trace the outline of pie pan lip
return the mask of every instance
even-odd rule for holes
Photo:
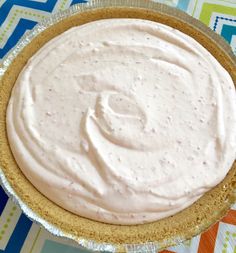
[[[67,230],[55,224],[48,219],[47,214],[42,215],[39,210],[35,211],[33,207],[25,199],[24,193],[20,192],[17,187],[13,187],[15,179],[10,176],[6,167],[8,166],[4,160],[5,148],[7,144],[7,140],[0,144],[0,179],[3,187],[8,194],[20,207],[23,211],[30,219],[39,224],[53,234],[59,237],[63,237],[74,240],[80,245],[90,250],[96,251],[119,252],[155,252],[160,249],[179,243],[192,237],[204,231],[211,225],[219,220],[227,211],[236,199],[236,164],[235,161],[230,171],[224,180],[217,186],[218,191],[222,190],[222,206],[214,211],[211,218],[199,224],[197,220],[193,222],[193,227],[189,229],[188,234],[180,232],[166,238],[154,240],[143,237],[139,241],[135,240],[127,241],[118,239],[109,241],[107,237],[104,243],[99,235],[88,237],[73,230]],[[49,18],[44,21],[24,36],[14,49],[9,54],[0,67],[0,89],[3,84],[4,77],[12,67],[12,63],[23,50],[28,45],[38,36],[44,32],[51,29],[60,23],[70,18],[80,17],[84,14],[88,14],[94,11],[103,12],[107,10],[112,10],[116,13],[123,10],[126,15],[130,15],[135,17],[135,13],[137,13],[137,19],[140,13],[148,12],[154,15],[168,17],[176,20],[180,23],[186,24],[186,26],[193,27],[197,32],[201,33],[219,49],[219,58],[223,53],[227,61],[229,71],[236,84],[236,60],[230,47],[222,38],[200,22],[179,10],[161,4],[143,0],[92,0],[85,4],[74,5],[70,9],[54,14]],[[138,227],[145,230],[150,226],[149,225],[127,226],[121,226],[120,231],[125,227]],[[0,125],[5,124],[5,120],[1,118],[4,112],[0,113]],[[1,100],[1,90],[0,93],[0,107],[3,107]],[[209,193],[208,195],[217,193],[217,189],[213,189],[214,193]],[[0,139],[5,134],[0,132]],[[104,227],[113,225],[101,224]],[[120,226],[112,226],[118,230]],[[86,219],[91,223],[97,223]],[[200,204],[198,208],[203,208]],[[158,227],[152,226],[152,229]],[[109,15],[104,17],[108,18]]]

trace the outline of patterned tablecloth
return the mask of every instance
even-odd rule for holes
[[[86,252],[78,248],[76,244],[53,236],[38,225],[32,223],[8,197],[0,185],[0,252],[13,253],[65,253]],[[59,10],[63,10],[72,5],[84,1],[78,0],[0,0],[0,64],[4,57],[18,41],[24,33],[33,28],[38,22]],[[216,32],[224,37],[230,44],[236,55],[236,0],[159,0],[158,2],[165,3],[183,10],[194,17],[200,20]],[[206,232],[178,246],[167,249],[161,253],[232,253],[236,253],[236,204],[229,212],[228,215]]]

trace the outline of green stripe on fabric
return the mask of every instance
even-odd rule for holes
[[[200,20],[204,23],[209,26],[210,20],[211,17],[213,12],[214,12],[231,15],[232,16],[236,16],[236,8],[229,7],[227,6],[218,5],[216,4],[204,3],[202,7],[201,13],[199,19]]]

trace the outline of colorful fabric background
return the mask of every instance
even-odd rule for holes
[[[78,253],[87,251],[79,249],[77,244],[53,236],[38,225],[32,223],[8,197],[0,185],[0,252],[13,253]],[[63,10],[74,4],[86,1],[75,0],[0,0],[0,64],[4,57],[14,46],[24,33],[33,28],[40,21],[59,10]],[[200,20],[216,32],[224,37],[229,43],[236,55],[236,0],[160,0],[156,2],[165,3],[183,10],[194,17]],[[194,238],[178,246],[169,248],[168,250],[162,251],[162,253],[224,253],[236,253],[236,204],[229,212],[227,216],[205,233]]]

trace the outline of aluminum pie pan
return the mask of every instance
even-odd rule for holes
[[[25,35],[23,37],[13,50],[10,52],[0,68],[0,79],[2,77],[13,61],[25,46],[26,46],[36,37],[42,32],[53,25],[67,18],[77,14],[92,10],[108,7],[142,8],[143,9],[155,10],[161,13],[166,14],[175,18],[183,20],[193,25],[197,29],[213,40],[217,41],[219,47],[235,62],[235,59],[232,51],[230,47],[221,37],[217,35],[199,21],[195,20],[186,14],[182,12],[162,4],[140,0],[132,0],[128,1],[122,0],[92,0],[85,4],[79,4],[73,6],[67,10],[57,13],[46,19]],[[15,203],[19,205],[22,210],[30,219],[43,227],[55,236],[62,237],[76,241],[81,246],[89,250],[96,251],[116,252],[121,250],[120,245],[106,243],[102,243],[87,239],[82,237],[78,237],[63,231],[46,220],[34,212],[28,205],[24,203],[11,186],[4,174],[2,169],[0,167],[0,179],[5,190]],[[190,238],[180,237],[176,237],[167,240],[161,243],[153,242],[138,244],[126,244],[122,245],[122,251],[131,252],[155,252],[158,250],[171,245],[177,244]],[[202,228],[198,232],[202,232]]]

